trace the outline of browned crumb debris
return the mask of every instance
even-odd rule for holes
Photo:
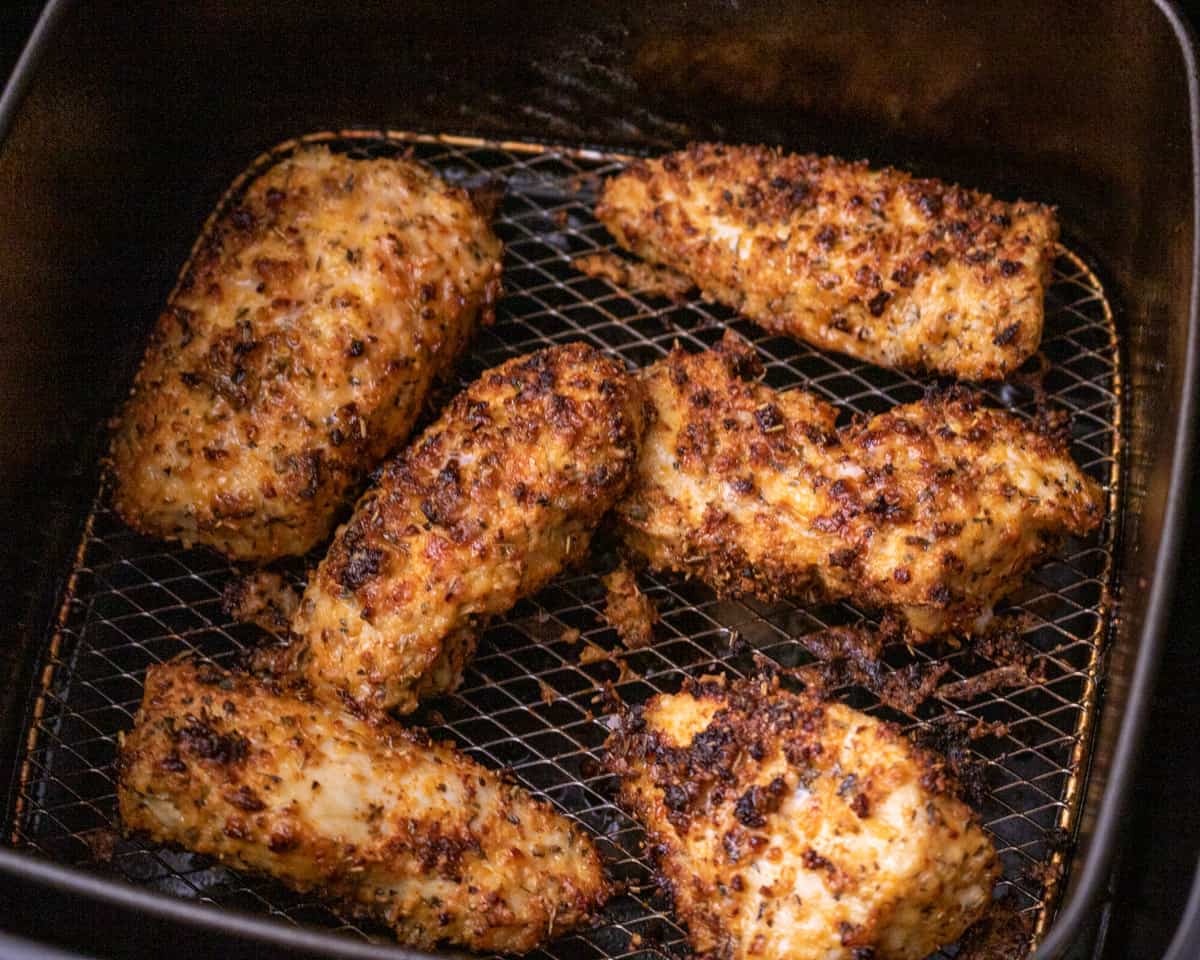
[[[620,713],[627,707],[611,681],[605,681],[600,690],[590,699],[590,703],[597,705],[601,714],[615,715]]]
[[[653,602],[639,588],[634,575],[626,566],[621,566],[603,578],[607,591],[605,619],[616,630],[627,649],[634,650],[648,646],[653,638],[653,626],[660,618]]]
[[[222,608],[224,612],[238,622],[255,624],[267,632],[277,635],[285,635],[299,606],[299,593],[278,573],[260,571],[236,579],[227,584],[222,594]]]
[[[1014,618],[996,621],[990,629],[972,639],[970,646],[971,652],[987,659],[999,666],[1015,665],[1025,668],[1033,679],[1037,679],[1038,672],[1034,665],[1038,653],[1022,638],[1021,631],[1027,625],[1022,615]]]
[[[982,918],[968,930],[960,941],[956,960],[1023,960],[1029,953],[1031,930],[1030,916],[1015,911],[1009,904],[1002,901],[995,901]]]
[[[668,267],[657,266],[649,263],[629,261],[612,252],[604,251],[575,258],[570,262],[574,268],[590,277],[608,280],[616,286],[652,295],[662,296],[675,301],[682,301],[696,286],[688,277]]]
[[[544,704],[549,705],[560,699],[560,695],[551,687],[542,680],[538,679],[540,698]]]
[[[789,671],[790,675],[815,689],[827,692],[847,684],[857,684],[871,691],[887,706],[910,714],[933,695],[952,700],[970,700],[996,689],[1020,686],[1038,680],[1039,674],[1035,662],[1036,654],[1020,636],[1014,625],[1000,624],[971,643],[970,652],[1000,665],[968,678],[939,685],[951,666],[943,662],[917,662],[898,669],[888,669],[882,658],[882,647],[889,634],[863,626],[834,628],[803,638],[805,647],[818,658],[818,662]],[[972,740],[991,735],[1004,736],[1009,731],[1003,723],[988,724],[980,719],[970,731]]]
[[[583,665],[608,660],[612,658],[611,652],[607,651],[595,644],[588,642],[584,647],[579,656],[579,663]]]
[[[1008,736],[1011,727],[1006,723],[999,721],[988,722],[981,718],[972,725],[968,732],[968,737],[972,740],[976,740],[991,736],[998,738]]]
[[[490,179],[486,182],[469,190],[468,195],[472,205],[484,220],[490,222],[494,217],[503,200],[505,189],[503,181],[498,179]],[[494,317],[484,319],[484,323],[491,323]]]
[[[944,759],[948,768],[959,781],[964,798],[976,806],[981,805],[989,795],[984,762],[970,747],[970,729],[966,721],[955,715],[943,715],[913,734],[914,741]]]
[[[937,692],[946,699],[965,700],[974,699],[985,693],[1001,687],[1015,687],[1027,682],[1030,677],[1028,670],[1023,666],[1014,664],[994,668],[978,675],[944,685]]]
[[[804,639],[805,647],[819,658],[818,662],[790,671],[791,675],[818,691],[827,693],[840,686],[856,684],[871,690],[885,705],[910,714],[933,694],[949,666],[943,663],[914,663],[897,670],[889,670],[881,658],[883,636],[877,631],[864,627],[832,628]]]
[[[289,686],[303,687],[303,681],[298,675],[300,660],[297,646],[289,642],[290,634],[279,634],[276,640],[263,644],[249,651],[242,664],[245,670],[263,681],[271,681]]]
[[[119,836],[116,830],[109,827],[100,827],[83,832],[79,836],[87,846],[91,855],[92,860],[99,863],[111,863]]]
[[[1044,861],[1030,865],[1025,871],[1026,878],[1041,886],[1043,890],[1054,887],[1061,880],[1063,873],[1063,867],[1061,859],[1053,861]]]
[[[1002,688],[1011,688],[1042,681],[1043,664],[1039,661],[1037,652],[1021,637],[1022,618],[999,618],[988,630],[972,639],[968,649],[971,654],[996,665],[973,676],[946,684],[936,691],[941,697],[953,700],[974,700],[985,693]],[[1008,729],[1002,724],[985,725],[981,720],[971,734],[972,739],[991,734],[1004,735]]]

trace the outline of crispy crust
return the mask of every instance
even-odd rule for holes
[[[222,611],[237,622],[252,623],[269,633],[276,635],[286,635],[299,607],[300,594],[280,574],[268,571],[255,572],[232,580],[225,587],[222,594]]]
[[[669,268],[639,261],[632,262],[610,251],[602,251],[574,258],[571,262],[572,267],[593,278],[606,279],[616,285],[651,295],[660,296],[680,302],[696,287],[691,279]]]
[[[609,895],[598,855],[586,835],[566,819],[447,744],[431,742],[389,720],[368,721],[340,709],[300,699],[210,665],[179,661],[151,667],[134,729],[124,736],[119,759],[118,799],[125,828],[214,857],[231,866],[270,875],[296,890],[316,892],[345,914],[371,917],[390,926],[400,941],[424,948],[445,940],[481,950],[522,952],[587,920]]]
[[[602,578],[606,589],[606,600],[604,612],[605,621],[617,632],[626,648],[632,650],[643,648],[652,643],[654,626],[659,620],[659,614],[653,601],[639,589],[635,576],[624,564]]]
[[[999,869],[995,851],[971,810],[957,797],[957,783],[938,757],[909,743],[897,729],[844,706],[784,691],[765,679],[724,683],[721,679],[689,681],[680,695],[660,695],[624,716],[608,743],[608,767],[621,778],[620,801],[646,828],[661,880],[699,955],[724,960],[861,960],[918,960],[957,937],[986,910]]]
[[[405,453],[388,464],[377,486],[364,495],[310,582],[293,629],[300,638],[294,651],[301,670],[315,686],[334,688],[371,707],[411,712],[420,698],[454,688],[474,647],[477,629],[585,554],[596,525],[629,484],[645,423],[646,407],[642,387],[618,362],[579,342],[516,358],[488,372],[454,400],[443,415]]]
[[[338,509],[354,495],[368,472],[409,433],[434,379],[449,369],[500,292],[500,243],[465,194],[415,162],[403,159],[356,160],[311,147],[281,162],[253,182],[240,202],[212,224],[189,270],[159,319],[112,441],[115,507],[129,525],[146,534],[208,545],[237,560],[262,561],[306,552],[329,535]]]
[[[766,147],[693,144],[686,150],[635,164],[606,183],[595,214],[625,249],[691,277],[706,296],[737,309],[763,327],[884,366],[928,370],[968,379],[1003,379],[1037,350],[1042,334],[1044,289],[1050,273],[1059,228],[1052,208],[1032,203],[1006,203],[981,193],[887,168],[875,169],[829,157],[787,154]]]
[[[1013,415],[982,407],[975,396],[962,390],[935,395],[835,431],[835,409],[801,390],[782,393],[741,378],[757,370],[757,357],[745,342],[728,333],[716,350],[691,356],[678,349],[643,373],[656,416],[641,450],[635,482],[616,512],[625,542],[658,569],[672,569],[703,580],[723,594],[764,598],[851,599],[871,607],[899,610],[916,637],[949,632],[971,633],[985,623],[996,603],[1068,534],[1083,535],[1096,528],[1103,514],[1101,490],[1072,462],[1063,439],[1049,424],[1030,424]]]

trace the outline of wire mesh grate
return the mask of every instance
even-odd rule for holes
[[[599,699],[606,682],[631,704],[705,672],[752,673],[756,653],[790,667],[812,662],[804,637],[863,616],[847,603],[811,607],[721,600],[705,587],[670,576],[639,576],[661,614],[652,646],[612,659],[580,660],[585,645],[624,650],[603,616],[604,587],[597,575],[580,573],[562,577],[488,629],[457,693],[429,703],[413,718],[492,767],[501,767],[590,829],[615,879],[628,883],[596,928],[563,938],[533,955],[540,958],[661,958],[686,953],[684,937],[652,884],[637,825],[612,803],[613,783],[597,762],[606,733]],[[388,942],[386,931],[340,919],[315,900],[266,880],[235,873],[205,858],[114,835],[116,807],[112,768],[118,732],[131,726],[146,666],[190,650],[229,664],[263,638],[257,627],[231,622],[221,611],[220,592],[236,573],[219,556],[138,537],[111,512],[102,486],[92,511],[56,632],[47,640],[10,841],[55,861],[88,866],[150,888]],[[1011,603],[1026,615],[1025,641],[1041,656],[1043,680],[963,702],[934,697],[910,716],[885,707],[863,687],[838,690],[845,702],[918,731],[947,716],[1004,725],[997,734],[970,742],[989,789],[980,811],[1000,850],[1004,889],[1039,930],[1053,913],[1079,804],[1109,613],[1120,444],[1120,377],[1113,316],[1097,279],[1078,257],[1063,249],[1048,292],[1043,375],[988,389],[993,402],[1028,415],[1043,401],[1072,412],[1072,455],[1109,493],[1109,519],[1091,539],[1068,542],[1057,557],[1037,570]],[[920,398],[926,386],[916,379],[763,332],[724,308],[695,299],[676,304],[584,276],[569,266],[572,256],[609,249],[612,241],[590,214],[597,179],[621,167],[624,157],[593,152],[398,134],[341,134],[327,138],[332,147],[367,156],[410,150],[451,180],[469,185],[499,180],[506,188],[495,229],[505,242],[505,288],[495,325],[481,332],[459,375],[464,383],[498,361],[552,343],[583,339],[640,366],[664,356],[676,340],[692,350],[711,346],[729,325],[756,345],[767,367],[766,381],[779,389],[802,384],[852,412],[871,413]],[[885,647],[888,669],[937,658],[951,665],[946,681],[976,676],[994,665],[968,649]],[[290,148],[286,145],[256,160],[249,178]]]

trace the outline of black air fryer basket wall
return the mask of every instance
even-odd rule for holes
[[[304,13],[292,3],[52,4],[40,45],[22,66],[0,118],[0,309],[5,345],[0,370],[0,559],[7,578],[0,599],[7,641],[0,645],[0,665],[12,679],[0,692],[0,803],[12,824],[40,664],[96,487],[106,421],[127,388],[151,323],[210,205],[248,160],[272,145],[308,131],[359,128],[425,131],[631,151],[657,150],[695,138],[780,143],[795,149],[863,156],[991,190],[1058,203],[1066,243],[1096,265],[1116,314],[1123,374],[1121,512],[1116,532],[1115,607],[1077,834],[1062,908],[1039,955],[1057,956],[1084,931],[1107,873],[1159,648],[1162,612],[1171,590],[1179,512],[1185,489],[1195,347],[1196,245],[1195,90],[1191,48],[1169,7],[1141,1],[1052,6],[1040,2],[807,4],[472,4],[452,2],[363,3]],[[76,897],[69,923],[139,912],[142,935],[187,944],[197,923],[221,928],[221,950],[253,952],[256,939],[329,954],[372,952],[357,942],[164,898],[0,845],[8,889]],[[105,924],[104,937],[132,937],[121,923]]]

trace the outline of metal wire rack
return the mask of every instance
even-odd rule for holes
[[[610,904],[599,927],[551,943],[538,958],[659,958],[686,953],[684,937],[651,884],[637,825],[612,804],[613,784],[597,762],[607,730],[595,698],[608,680],[626,702],[638,702],[704,672],[750,673],[756,651],[790,667],[812,661],[804,637],[830,626],[857,621],[862,614],[846,604],[810,608],[719,600],[705,587],[670,576],[642,576],[641,584],[662,614],[653,646],[625,656],[625,671],[611,660],[580,663],[584,643],[619,651],[619,640],[603,619],[604,589],[597,575],[585,573],[563,577],[486,630],[459,692],[430,703],[414,718],[492,767],[508,767],[519,781],[588,827],[616,878],[628,882],[628,892]],[[221,611],[220,592],[236,572],[214,554],[148,540],[127,529],[109,509],[103,484],[87,523],[58,623],[47,643],[32,706],[12,842],[56,861],[82,865],[161,891],[387,941],[386,932],[339,919],[318,902],[263,879],[237,874],[207,859],[116,836],[113,767],[117,733],[131,726],[145,668],[188,649],[228,663],[262,639],[257,628],[231,622]],[[846,702],[919,731],[946,715],[1005,724],[1006,731],[971,743],[989,788],[980,812],[1000,851],[1005,891],[1041,932],[1056,907],[1081,797],[1111,605],[1112,551],[1119,506],[1121,379],[1113,315],[1098,279],[1079,257],[1063,249],[1048,293],[1041,393],[1028,382],[989,389],[993,402],[1029,415],[1042,399],[1071,412],[1072,455],[1109,492],[1109,519],[1093,538],[1069,542],[1056,559],[1038,569],[1011,604],[1029,617],[1024,640],[1041,655],[1045,679],[1021,688],[990,692],[968,703],[935,697],[910,717],[891,710],[857,686],[837,692]],[[615,287],[572,270],[570,258],[608,248],[612,241],[590,213],[597,178],[618,169],[626,158],[598,152],[384,132],[344,132],[313,138],[364,157],[410,150],[456,183],[502,182],[506,188],[495,228],[505,243],[505,296],[494,326],[482,332],[459,374],[465,383],[496,362],[547,344],[583,339],[641,366],[662,357],[676,340],[694,350],[714,344],[728,324],[753,342],[764,357],[771,386],[813,389],[849,411],[872,413],[921,397],[926,385],[917,379],[765,333],[721,307],[695,300],[677,304]],[[952,666],[946,681],[974,676],[993,665],[968,650],[885,648],[890,668],[939,656]],[[296,145],[290,142],[259,158],[239,183],[244,184]]]

